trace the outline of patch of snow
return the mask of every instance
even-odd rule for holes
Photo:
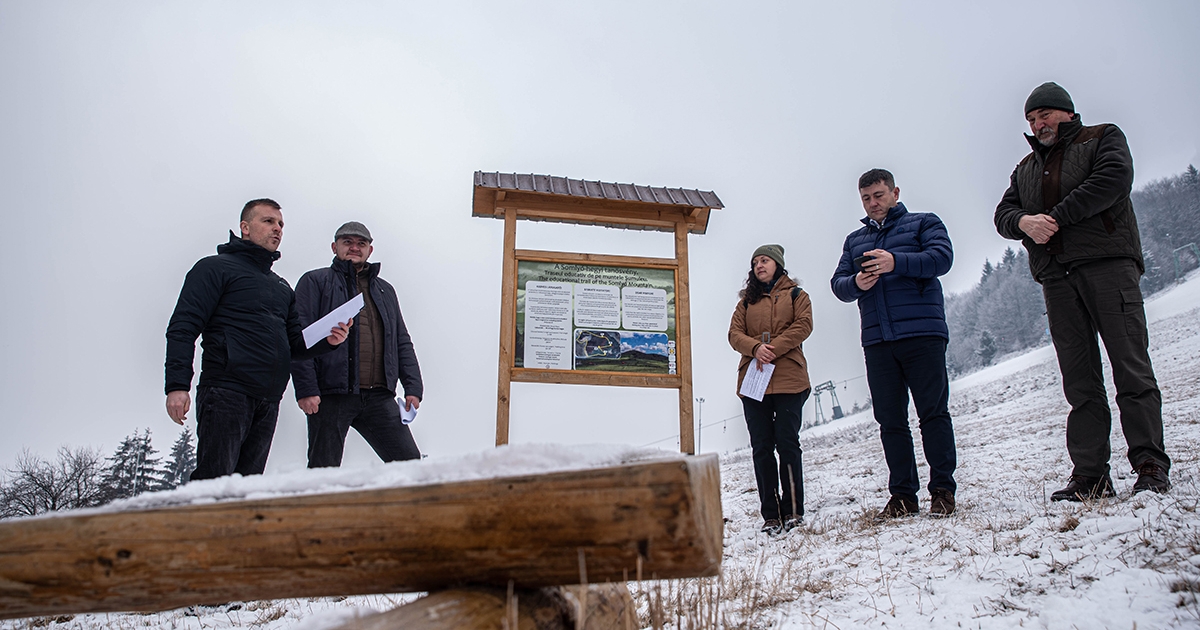
[[[522,444],[502,446],[485,451],[450,457],[374,464],[358,467],[307,469],[274,475],[232,476],[191,482],[174,490],[143,494],[93,509],[55,512],[31,518],[49,518],[118,511],[141,510],[235,500],[258,500],[279,497],[411,486],[599,468],[644,461],[682,458],[678,452],[641,447],[606,444],[585,445]]]

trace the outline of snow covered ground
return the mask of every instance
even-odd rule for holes
[[[781,539],[761,535],[749,450],[741,450],[722,456],[723,505],[726,519],[725,559],[722,578],[631,586],[645,609],[649,593],[663,594],[670,627],[709,628],[696,617],[716,605],[721,627],[758,628],[1149,628],[1200,627],[1200,350],[1200,278],[1195,278],[1146,304],[1151,323],[1151,351],[1163,396],[1167,452],[1174,458],[1171,493],[1131,495],[1132,482],[1119,423],[1114,421],[1112,466],[1119,497],[1087,504],[1049,503],[1049,493],[1065,484],[1071,468],[1065,449],[1065,406],[1052,350],[1038,349],[953,382],[951,404],[958,444],[958,513],[945,520],[921,516],[880,524],[870,518],[887,501],[886,469],[875,425],[869,411],[803,432],[807,523]],[[163,502],[189,502],[363,486],[369,483],[444,481],[451,470],[497,475],[650,457],[643,449],[535,447],[484,453],[450,465],[436,460],[361,470],[326,471],[192,484],[173,497],[137,498],[139,508]],[[380,596],[255,602],[154,614],[94,615],[1,622],[0,628],[328,628],[361,613],[389,608],[414,596]]]

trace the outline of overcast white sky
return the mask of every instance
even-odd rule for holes
[[[857,175],[874,166],[892,169],[910,210],[939,213],[955,244],[955,267],[943,281],[950,292],[971,288],[986,257],[995,261],[1009,244],[995,234],[990,218],[1015,163],[1028,151],[1021,106],[1032,87],[1051,79],[1068,88],[1085,123],[1115,122],[1129,135],[1140,186],[1200,162],[1199,3],[1059,2],[816,3],[642,2],[566,3],[51,2],[0,0],[0,219],[9,240],[9,262],[1,268],[0,466],[8,466],[23,447],[48,457],[61,445],[92,445],[109,453],[124,435],[148,426],[164,451],[177,434],[163,407],[164,330],[186,270],[226,239],[245,200],[268,195],[283,204],[286,227],[277,272],[294,284],[305,270],[329,264],[331,234],[344,220],[362,220],[372,230],[382,274],[398,288],[424,373],[427,397],[413,430],[422,449],[433,457],[483,449],[493,445],[502,222],[469,217],[474,170],[535,173],[716,191],[726,206],[691,243],[695,394],[706,398],[705,423],[741,413],[734,391],[736,356],[726,342],[727,325],[753,248],[769,241],[785,245],[787,266],[813,296],[816,331],[805,346],[814,382],[851,380],[863,373],[856,306],[838,303],[827,287],[845,235],[858,226]],[[648,443],[677,433],[676,391],[513,384],[512,441]],[[518,228],[518,247],[670,257],[671,235],[525,223]],[[288,389],[268,472],[304,466],[305,422]],[[726,450],[748,441],[739,419],[704,431],[702,450]],[[347,450],[346,465],[368,465],[375,457],[356,435]],[[845,408],[867,395],[861,378],[837,391]]]

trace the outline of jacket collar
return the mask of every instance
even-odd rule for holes
[[[787,291],[796,286],[796,284],[788,275],[783,275],[776,279],[769,292],[771,295],[781,291]]]
[[[339,259],[335,257],[331,264],[331,268],[340,273],[352,279],[357,279],[358,273],[353,264],[349,261]],[[381,266],[380,263],[368,263],[366,271],[370,279],[377,278]]]
[[[908,212],[902,201],[898,202],[897,205],[891,208],[886,216],[882,225],[876,224],[869,216],[859,219],[864,225],[878,229],[882,229],[886,226],[889,226]]]
[[[1080,115],[1077,112],[1070,121],[1060,123],[1058,129],[1058,138],[1054,144],[1050,146],[1045,146],[1040,143],[1035,136],[1028,134],[1024,134],[1025,138],[1035,153],[1043,156],[1047,154],[1056,147],[1062,146],[1065,147],[1081,131],[1083,126]]]
[[[271,252],[251,241],[240,238],[230,231],[229,236],[229,243],[218,245],[217,254],[228,254],[242,256],[265,271],[269,271],[275,261],[282,257],[279,251]]]

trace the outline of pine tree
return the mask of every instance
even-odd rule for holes
[[[166,471],[165,478],[169,487],[174,488],[185,484],[190,480],[190,476],[197,466],[195,449],[192,443],[192,435],[188,429],[184,429],[180,434],[172,447]]]
[[[997,349],[995,341],[989,331],[985,329],[980,336],[979,346],[976,352],[984,366],[991,365],[993,359],[997,353]]]
[[[1012,247],[1007,247],[1003,255],[1000,266],[1010,270],[1017,260],[1017,255]]]
[[[982,270],[982,274],[980,282],[981,283],[985,282],[992,274],[994,272],[994,268],[988,259],[985,259],[985,263]]]
[[[1194,188],[1196,187],[1200,187],[1200,174],[1194,165],[1189,164],[1183,175],[1183,181],[1189,186]]]
[[[135,496],[143,492],[163,490],[170,487],[166,481],[164,472],[161,468],[161,458],[155,457],[158,452],[151,444],[151,431],[147,428],[144,433],[135,432],[123,440],[112,456],[106,459],[110,462],[105,478],[106,500],[108,501]]]

